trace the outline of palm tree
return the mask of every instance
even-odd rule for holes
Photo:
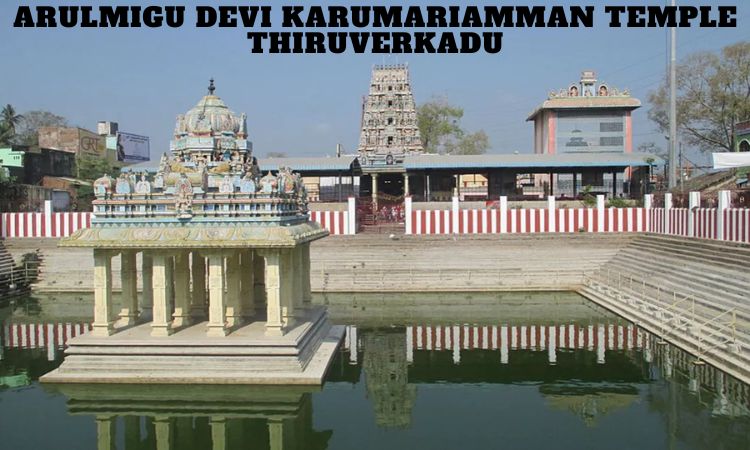
[[[23,115],[17,114],[13,106],[9,104],[7,104],[0,113],[0,117],[1,117],[6,129],[15,135],[16,127],[20,122],[23,118]]]

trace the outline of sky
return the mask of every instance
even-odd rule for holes
[[[249,134],[257,156],[263,157],[269,152],[283,152],[292,157],[333,155],[339,142],[347,153],[357,152],[362,98],[367,93],[372,67],[376,64],[408,63],[417,105],[438,96],[465,110],[461,125],[468,131],[484,130],[490,137],[491,153],[533,152],[533,125],[525,119],[549,94],[579,80],[581,70],[594,70],[611,87],[630,90],[644,105],[634,113],[634,145],[650,142],[667,149],[665,137],[648,118],[648,95],[664,78],[667,65],[667,29],[652,28],[610,28],[602,7],[610,2],[555,2],[559,5],[596,5],[597,13],[594,28],[504,28],[503,49],[499,54],[451,55],[387,55],[347,53],[342,55],[252,54],[243,28],[194,28],[194,2],[140,2],[154,4],[187,5],[186,23],[182,28],[134,29],[30,29],[12,28],[18,5],[97,4],[140,4],[115,2],[77,1],[50,2],[2,0],[0,10],[0,105],[11,104],[20,112],[43,109],[66,117],[71,124],[94,130],[99,120],[118,121],[121,131],[150,136],[152,159],[167,150],[177,115],[188,111],[206,93],[209,78],[216,78],[217,93],[235,113],[247,113]],[[750,39],[750,3],[745,0],[702,0],[703,5],[737,5],[737,28],[684,28],[678,30],[678,59],[697,51],[719,51],[723,46]],[[275,11],[288,4],[325,5],[324,1],[251,1],[202,2],[208,5],[273,4]],[[492,4],[485,2],[389,2],[373,0],[366,3],[340,1],[334,4],[473,5]],[[613,2],[617,4],[661,5],[665,2],[643,0]],[[502,5],[541,5],[545,2],[517,2]],[[678,4],[699,4],[682,0]]]

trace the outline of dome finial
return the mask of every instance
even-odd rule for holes
[[[214,95],[215,87],[213,77],[212,79],[211,77],[210,82],[208,89],[208,95]]]

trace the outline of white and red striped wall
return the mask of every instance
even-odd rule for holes
[[[52,360],[56,359],[58,350],[64,349],[69,339],[85,333],[91,329],[90,323],[67,323],[3,323],[2,347],[7,348],[30,349],[47,349],[48,359]]]
[[[92,212],[51,212],[51,205],[47,205],[44,213],[0,213],[0,238],[55,238],[68,237],[79,229],[91,227]],[[347,211],[310,211],[310,220],[317,222],[333,235],[347,235],[356,233],[356,210],[354,206],[354,198],[349,198]]]
[[[0,213],[0,237],[7,238],[43,238],[47,237],[52,238],[67,237],[79,229],[91,227],[90,226],[93,213],[88,213],[64,212],[62,213]]]
[[[597,208],[560,209],[555,207],[554,198],[549,198],[548,208],[530,209],[509,209],[504,198],[499,201],[500,209],[460,209],[456,198],[451,210],[417,210],[412,207],[411,198],[406,200],[406,234],[422,235],[455,234],[573,233],[578,231],[611,233],[616,232],[646,232],[750,243],[750,209],[725,208],[671,208],[671,195],[667,195],[665,202],[668,206],[664,208],[650,208],[650,195],[644,208],[605,208],[603,197],[598,198]],[[698,194],[694,193],[694,201],[699,202]]]
[[[517,325],[423,325],[407,326],[405,332],[406,361],[413,362],[413,351],[452,351],[454,363],[460,363],[462,350],[484,350],[499,351],[500,356],[499,361],[504,364],[509,363],[509,350],[547,351],[550,364],[556,362],[557,350],[581,350],[596,351],[598,362],[604,364],[606,350],[628,350],[648,348],[650,335],[631,324],[624,325],[603,323],[585,325],[569,324],[543,325],[539,324]],[[343,348],[350,353],[350,363],[356,364],[359,351],[359,340],[356,326],[347,326]]]

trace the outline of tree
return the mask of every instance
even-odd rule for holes
[[[685,142],[704,151],[732,151],[736,123],[750,119],[750,42],[740,42],[723,48],[720,53],[702,52],[691,54],[677,68],[677,123],[680,135]],[[650,93],[649,99],[653,106],[649,113],[649,117],[656,122],[662,132],[667,132],[669,125],[668,105],[669,101],[669,88],[665,82],[655,91]]]
[[[17,140],[19,144],[26,145],[38,145],[38,131],[40,127],[55,126],[67,126],[68,122],[65,118],[47,111],[36,110],[27,112],[23,115],[19,123],[17,131]]]
[[[484,154],[490,146],[489,139],[486,133],[482,130],[474,133],[466,134],[460,139],[456,141],[452,141],[446,144],[446,153],[456,155],[473,155]]]
[[[15,134],[16,128],[20,122],[23,118],[23,116],[17,113],[13,106],[7,103],[0,113],[0,119],[3,123],[5,127]]]
[[[445,99],[436,98],[419,106],[417,110],[418,125],[422,142],[425,152],[430,153],[453,154],[483,154],[490,147],[489,138],[483,130],[469,134],[459,125],[464,113],[462,108],[450,105]]]

